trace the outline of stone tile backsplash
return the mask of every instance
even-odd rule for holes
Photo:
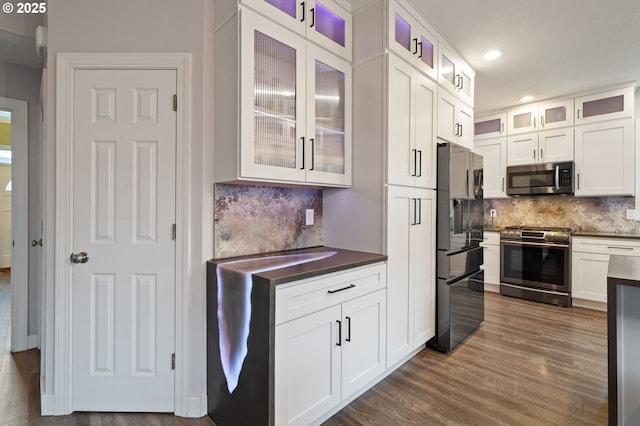
[[[216,258],[221,258],[319,246],[323,245],[322,190],[316,189],[215,184],[214,229],[214,254]],[[314,225],[305,226],[305,209],[314,209]]]
[[[503,199],[484,199],[485,217],[485,224],[492,224],[489,212],[490,209],[496,209],[497,215],[493,220],[493,225],[498,227],[526,225],[532,226],[568,227],[578,231],[634,233],[640,232],[640,222],[626,219],[626,209],[635,209],[635,197],[590,197],[546,196],[526,197],[522,196]]]

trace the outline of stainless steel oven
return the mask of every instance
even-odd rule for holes
[[[501,232],[501,283],[500,288],[501,294],[565,306],[571,306],[571,230],[564,228],[543,228],[509,227]]]

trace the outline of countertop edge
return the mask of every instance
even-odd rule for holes
[[[571,236],[578,237],[582,237],[605,238],[630,239],[635,239],[640,240],[640,234],[618,233],[612,233],[589,231],[575,231]]]

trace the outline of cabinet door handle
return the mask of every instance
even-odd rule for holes
[[[459,77],[459,89],[462,90],[463,90],[464,86],[464,78],[461,74]]]
[[[421,199],[417,199],[418,209],[417,221],[417,225],[421,225]]]
[[[315,164],[315,142],[313,138],[309,139],[309,140],[311,147],[311,166],[309,170],[314,170]]]
[[[305,137],[301,137],[302,147],[302,167],[299,169],[304,170],[305,168]]]
[[[422,58],[423,54],[423,43],[421,42],[418,43],[419,47],[419,53],[418,57],[419,59]]]
[[[577,173],[577,188],[579,191],[580,187],[580,175],[581,174]]]
[[[418,50],[418,40],[419,39],[415,38],[413,40],[414,45],[414,49],[412,53],[413,54],[417,54]]]
[[[340,320],[336,320],[338,331],[338,342],[335,344],[338,346],[342,346],[342,323]]]
[[[353,284],[348,285],[348,286],[333,290],[328,290],[327,292],[330,294],[332,294],[346,290],[356,287],[356,286],[357,285]]]
[[[633,250],[633,247],[619,246],[607,246],[608,249],[626,250],[630,250],[629,251]]]
[[[411,225],[417,225],[417,200],[414,198],[411,199],[411,200],[413,204],[413,219],[411,223]]]
[[[500,131],[501,135],[504,131],[504,123],[501,123]]]
[[[580,115],[580,111],[582,110],[578,109],[577,110],[577,119],[581,119]]]
[[[540,150],[540,159],[543,160],[544,160],[544,152],[542,148]]]
[[[305,8],[305,3],[304,1],[300,3],[302,12],[301,18],[301,22],[304,22],[305,20],[305,14],[306,6]]]
[[[544,127],[544,117],[542,116],[540,116],[540,126],[543,127]]]
[[[505,191],[505,179],[506,178],[502,177],[502,191]]]
[[[347,321],[347,336],[345,339],[346,342],[351,342],[351,318],[347,316],[348,317],[345,317]]]
[[[536,158],[536,151],[534,148],[533,153],[533,157],[535,161]]]
[[[422,150],[417,150],[418,156],[418,170],[417,177],[421,177],[422,175]]]
[[[417,175],[417,151],[416,149],[412,149],[413,159],[413,172],[411,175],[412,177],[416,177]]]
[[[536,126],[536,117],[534,117],[533,120],[533,127],[535,130]]]
[[[313,28],[315,24],[315,8],[311,8],[310,10],[311,16],[311,21],[310,28]]]

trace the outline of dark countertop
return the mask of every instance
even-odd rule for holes
[[[314,277],[321,275],[375,263],[382,262],[387,260],[387,256],[381,254],[350,250],[323,246],[311,248],[267,253],[219,259],[213,259],[208,262],[215,264],[220,264],[228,262],[274,256],[285,255],[294,255],[308,253],[318,253],[332,251],[336,251],[335,255],[322,259],[287,267],[262,272],[254,273],[253,276],[261,278],[268,281],[272,284],[276,285]]]
[[[501,227],[489,225],[484,225],[483,230],[489,232],[499,232],[503,230],[503,228]]]
[[[608,232],[586,231],[576,231],[571,235],[575,236],[586,237],[613,238],[628,239],[640,239],[640,234],[632,233],[622,233]]]

